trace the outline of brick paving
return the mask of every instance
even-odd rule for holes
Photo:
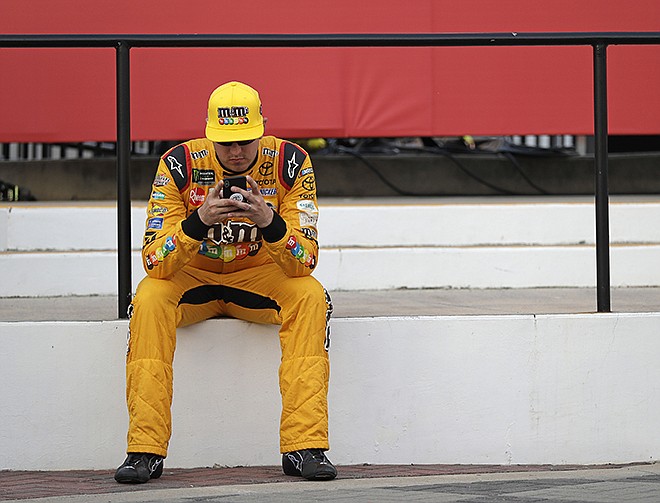
[[[107,494],[155,489],[173,489],[230,485],[240,485],[299,481],[304,484],[303,480],[283,475],[280,466],[267,466],[265,467],[235,467],[180,469],[165,469],[163,475],[160,479],[139,485],[126,485],[116,483],[113,478],[114,470],[42,471],[0,471],[0,501],[87,494]],[[360,465],[338,466],[338,479],[356,479],[390,477],[400,477],[517,472],[538,472],[595,469],[614,469],[632,465],[526,465]]]

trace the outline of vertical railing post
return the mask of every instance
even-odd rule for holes
[[[130,60],[129,56],[130,46],[124,41],[118,41],[116,48],[117,138],[117,225],[118,267],[118,318],[127,318],[127,313],[132,294],[131,253],[131,206],[130,183],[130,162],[131,144],[130,121]]]
[[[597,306],[598,312],[611,312],[610,297],[609,217],[608,158],[607,71],[607,44],[599,43],[593,46],[594,54],[594,122],[595,144],[595,194],[596,226],[596,258],[597,280]]]

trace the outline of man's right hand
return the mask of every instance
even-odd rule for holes
[[[222,197],[222,180],[216,186],[210,189],[204,202],[197,211],[200,219],[206,226],[212,226],[220,223],[227,219],[229,213],[239,211],[250,205],[230,199]]]

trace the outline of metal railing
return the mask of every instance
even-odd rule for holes
[[[660,32],[529,33],[515,33],[500,33],[443,34],[439,33],[404,34],[257,34],[223,35],[205,34],[149,35],[110,34],[104,35],[0,35],[0,48],[91,48],[114,47],[116,51],[117,125],[118,299],[118,316],[125,319],[132,293],[131,270],[131,236],[129,167],[131,146],[130,123],[130,49],[134,47],[158,47],[183,48],[187,47],[252,48],[380,47],[519,46],[593,46],[593,58],[595,161],[595,183],[597,294],[597,308],[599,312],[610,312],[609,217],[607,91],[607,46],[612,45],[660,45]]]

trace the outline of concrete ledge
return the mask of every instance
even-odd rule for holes
[[[330,290],[409,288],[494,288],[591,287],[595,285],[596,266],[594,204],[590,198],[574,197],[556,198],[386,199],[333,199],[321,201],[320,235],[321,257],[315,276]],[[113,204],[98,203],[13,203],[0,206],[0,262],[3,272],[2,296],[114,295],[117,290],[116,211]],[[660,227],[648,224],[660,219],[660,200],[657,196],[629,197],[618,196],[611,204],[611,267],[612,286],[660,286],[660,270],[657,266],[660,249]],[[144,203],[135,203],[132,211],[133,287],[145,276],[139,256],[145,215]]]
[[[660,369],[656,360],[660,347],[660,313],[624,314],[351,318],[332,320],[330,407],[332,460],[340,464],[374,463],[379,464],[572,464],[621,463],[657,460],[660,447],[657,431],[660,415]],[[0,382],[4,383],[0,400],[0,470],[111,469],[123,459],[126,418],[124,399],[124,364],[126,321],[102,322],[42,322],[0,323]],[[212,320],[180,330],[175,365],[174,433],[167,465],[171,468],[222,465],[277,465],[279,398],[277,386],[279,355],[277,328],[224,319]]]
[[[596,259],[594,246],[551,246],[535,247],[486,246],[482,247],[400,247],[378,248],[331,248],[322,250],[321,259],[314,275],[328,290],[360,290],[406,288],[525,288],[550,287],[593,287],[596,283]],[[29,297],[83,295],[117,295],[117,256],[115,251],[93,251],[84,253],[76,252],[0,254],[3,267],[2,297]],[[660,268],[658,264],[660,245],[623,245],[611,247],[611,287],[639,287],[660,285]],[[133,291],[145,275],[138,252],[132,252]]]

